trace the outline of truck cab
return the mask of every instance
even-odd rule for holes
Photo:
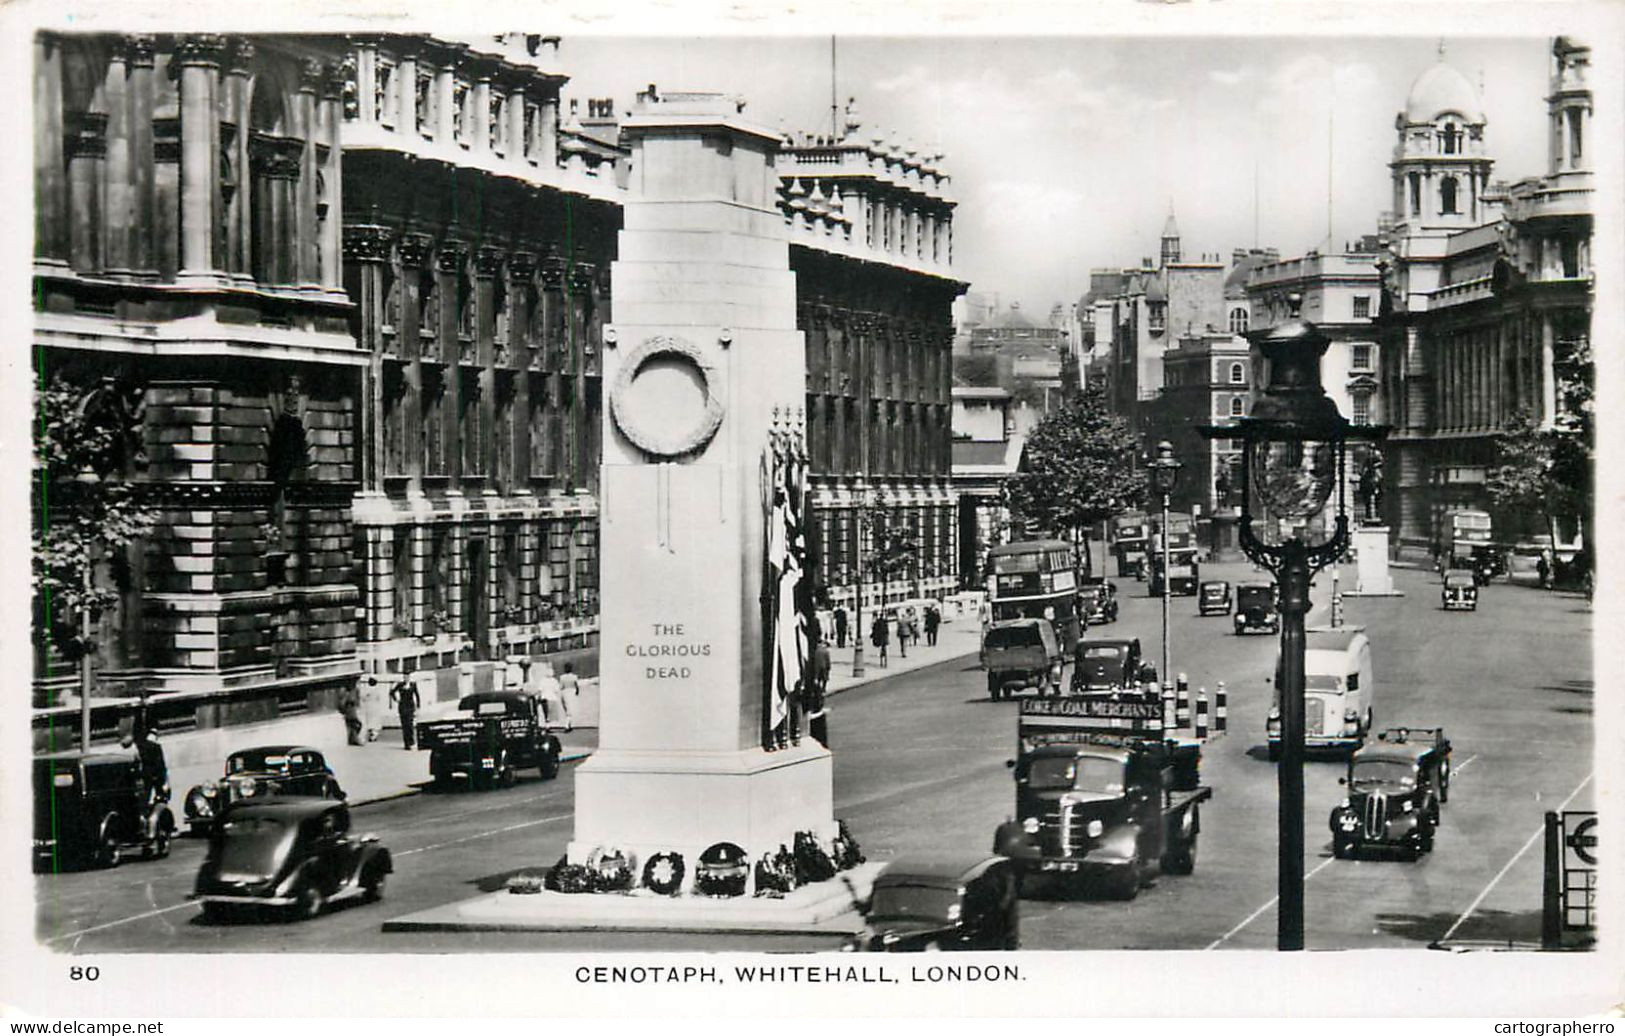
[[[1348,626],[1333,628],[1324,627],[1306,630],[1305,673],[1305,745],[1311,748],[1357,748],[1364,743],[1373,721],[1375,688],[1371,644],[1362,627]],[[1280,759],[1280,696],[1281,662],[1277,654],[1274,702],[1267,718],[1268,753],[1271,761]]]
[[[437,785],[444,787],[461,780],[475,788],[514,784],[519,768],[535,767],[543,780],[554,778],[558,773],[562,751],[561,741],[547,729],[536,699],[527,694],[508,692],[484,692],[467,696],[458,703],[458,717],[417,724],[419,747],[430,752],[430,771]]]
[[[1015,691],[1033,688],[1040,694],[1060,692],[1065,654],[1049,620],[1028,618],[992,623],[984,633],[981,654],[982,665],[986,671],[990,699],[1009,698]]]

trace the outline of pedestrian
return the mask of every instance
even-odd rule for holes
[[[573,730],[573,724],[562,694],[562,687],[550,662],[541,661],[534,663],[531,673],[531,680],[528,690],[541,704],[545,721],[551,726],[562,726],[565,731]]]
[[[363,744],[362,736],[363,724],[359,714],[359,697],[356,687],[352,684],[348,684],[339,691],[337,703],[338,709],[345,723],[349,745],[358,746]]]
[[[893,610],[887,613],[887,618],[899,647],[899,658],[907,658],[907,628],[902,614]]]
[[[574,666],[572,662],[565,662],[562,671],[558,678],[562,700],[572,709],[578,704],[580,692],[580,679],[574,671]]]
[[[941,621],[940,611],[934,602],[926,606],[924,618],[924,627],[928,646],[935,646],[937,642],[938,629]]]
[[[415,746],[415,715],[421,701],[417,688],[409,676],[403,676],[392,687],[389,693],[390,702],[395,704],[402,731],[403,747],[407,750],[413,750]]]
[[[886,666],[888,661],[887,651],[889,638],[888,629],[888,617],[884,612],[876,615],[871,628],[871,642],[878,652],[881,666]]]
[[[828,642],[820,638],[815,644],[809,662],[805,685],[805,708],[808,719],[808,733],[827,749],[829,745],[826,701],[831,662]]]
[[[1548,587],[1551,569],[1547,557],[1546,552],[1542,551],[1537,561],[1536,569],[1540,587],[1545,590]]]
[[[919,618],[917,610],[912,603],[905,607],[903,621],[907,631],[908,639],[917,646],[919,639]]]
[[[845,648],[848,630],[848,615],[843,605],[836,604],[833,614],[833,624],[837,648]]]
[[[991,608],[989,603],[985,597],[979,602],[978,615],[979,619],[984,635],[991,622]]]

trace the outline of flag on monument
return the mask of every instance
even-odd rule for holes
[[[773,492],[767,530],[770,573],[774,588],[771,648],[769,655],[772,672],[769,729],[777,730],[789,720],[789,697],[801,684],[807,655],[805,620],[800,605],[805,549],[800,507],[805,485],[804,461],[794,453],[775,449],[772,461]]]

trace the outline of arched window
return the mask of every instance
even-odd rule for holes
[[[1244,402],[1243,398],[1239,396],[1234,396],[1230,402],[1230,416],[1235,417],[1239,417],[1244,416]]]
[[[1237,362],[1230,365],[1229,374],[1229,380],[1231,384],[1245,384],[1244,364]]]
[[[1421,179],[1419,173],[1411,172],[1408,176],[1410,203],[1410,211],[1412,215],[1421,215]]]
[[[1454,214],[1458,212],[1457,201],[1458,183],[1455,177],[1444,177],[1440,183],[1440,214]]]
[[[1440,135],[1442,146],[1443,154],[1459,154],[1462,133],[1459,128],[1452,122],[1445,125]]]
[[[301,144],[287,135],[288,125],[284,86],[268,68],[256,74],[251,84],[249,156],[251,174],[248,202],[250,208],[249,231],[250,273],[260,283],[287,283],[294,280],[295,184],[299,176]]]
[[[1232,334],[1242,334],[1247,332],[1249,328],[1249,314],[1246,307],[1235,307],[1230,311],[1229,328]]]

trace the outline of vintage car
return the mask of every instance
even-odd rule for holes
[[[1304,663],[1304,747],[1319,750],[1353,750],[1364,744],[1373,722],[1376,685],[1371,642],[1362,626],[1348,625],[1336,627],[1315,627],[1305,630]],[[1280,652],[1276,655],[1274,699],[1266,720],[1269,758],[1273,761],[1280,759],[1282,718],[1280,709],[1282,669]]]
[[[1280,621],[1277,586],[1272,583],[1241,583],[1236,588],[1236,607],[1234,619],[1234,628],[1237,635],[1257,631],[1277,634],[1280,630]]]
[[[953,856],[905,858],[890,863],[875,880],[863,931],[851,936],[842,947],[844,951],[1009,950],[1019,949],[1019,876],[1014,862],[1001,856],[963,854]]]
[[[1109,692],[1137,687],[1148,676],[1138,638],[1125,639],[1087,639],[1078,644],[1074,654],[1075,666],[1071,686],[1072,693]]]
[[[1487,585],[1495,578],[1508,575],[1507,548],[1497,545],[1483,545],[1472,548],[1471,566],[1476,582],[1479,586]]]
[[[1060,692],[1065,655],[1052,625],[1048,620],[1028,618],[991,623],[983,636],[981,663],[986,672],[990,699],[1009,698],[1015,691],[1033,688],[1040,694]]]
[[[1200,616],[1219,615],[1228,615],[1232,609],[1232,590],[1229,582],[1220,580],[1211,580],[1201,582],[1198,592],[1198,607]]]
[[[1442,606],[1444,610],[1476,610],[1478,588],[1474,573],[1466,570],[1452,569],[1444,573],[1441,594]]]
[[[536,696],[509,691],[480,692],[461,698],[454,717],[420,722],[417,726],[419,748],[428,751],[430,774],[438,788],[463,787],[477,789],[513,786],[521,768],[535,768],[541,780],[555,779],[561,765],[562,743],[551,731]]]
[[[342,801],[300,796],[278,796],[235,806],[219,822],[211,834],[206,857],[196,877],[193,899],[201,901],[205,920],[221,921],[236,911],[271,909],[299,920],[316,917],[327,903],[353,898],[375,901],[381,898],[392,863],[391,854],[371,835],[350,835],[350,810]]]
[[[1432,850],[1440,818],[1440,805],[1448,800],[1451,745],[1442,728],[1400,728],[1383,731],[1375,741],[1351,755],[1346,776],[1339,781],[1347,787],[1347,796],[1332,812],[1329,819],[1335,857],[1349,859],[1369,849],[1394,849],[1414,859]]]
[[[165,787],[153,780],[137,752],[125,749],[105,749],[35,757],[33,764],[34,806],[34,861],[42,871],[81,866],[117,867],[127,849],[139,848],[144,859],[166,856],[176,825]]]
[[[194,834],[206,834],[226,809],[239,802],[261,799],[271,795],[300,795],[342,800],[345,795],[321,752],[315,748],[278,744],[234,751],[226,761],[223,779],[194,787],[186,795],[183,805],[189,829]]]
[[[1079,587],[1079,603],[1088,624],[1103,624],[1117,621],[1119,612],[1116,584],[1102,580],[1085,580]]]

